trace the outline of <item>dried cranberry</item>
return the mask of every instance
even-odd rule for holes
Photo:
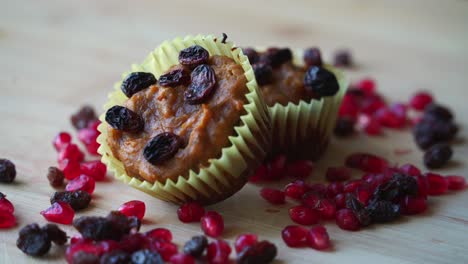
[[[299,247],[305,245],[307,233],[307,229],[304,228],[304,227],[292,225],[289,225],[282,230],[282,238],[286,245],[290,247]]]
[[[312,225],[318,223],[319,219],[319,213],[315,210],[311,208],[301,205],[297,206],[296,206],[289,209],[289,215],[291,219],[292,220],[296,223],[303,225]]]
[[[413,109],[421,111],[425,109],[427,105],[431,104],[433,102],[433,98],[431,94],[427,92],[418,92],[412,96],[409,103]]]
[[[195,202],[187,202],[179,207],[177,211],[177,213],[179,220],[185,223],[194,222],[198,222],[204,214],[205,213],[205,209],[199,203]]]
[[[289,61],[292,59],[292,53],[290,49],[288,48],[268,48],[260,57],[260,61],[269,64],[271,67],[276,68]]]
[[[49,167],[47,177],[49,181],[49,183],[52,187],[56,188],[60,187],[64,185],[64,178],[65,178],[64,174],[61,170],[56,167]]]
[[[157,81],[155,77],[152,73],[144,72],[131,72],[123,81],[121,87],[122,92],[129,98],[136,93],[144,89],[145,89],[154,84],[156,84]]]
[[[173,255],[170,259],[170,262],[173,264],[195,264],[195,259],[190,255],[185,254],[181,253]]]
[[[123,204],[119,207],[118,211],[127,216],[127,217],[134,216],[141,220],[144,216],[146,208],[144,202],[136,200],[132,200]]]
[[[213,264],[223,264],[228,262],[228,259],[231,252],[232,251],[229,245],[226,241],[219,239],[212,242],[208,245],[207,252],[207,257],[208,263]]]
[[[119,250],[115,250],[104,254],[100,257],[100,263],[103,264],[128,264],[130,261],[131,257],[127,252]]]
[[[97,181],[101,181],[105,179],[107,171],[106,165],[97,159],[96,161],[90,161],[81,163],[80,166],[81,173],[82,173],[91,177],[95,180]]]
[[[9,183],[13,182],[16,176],[16,170],[15,166],[10,160],[6,159],[0,159],[0,182],[7,183]]]
[[[188,103],[193,105],[197,104],[201,104],[205,102],[209,96],[213,93],[216,86],[216,80],[215,73],[212,67],[205,64],[203,64],[198,66],[192,71],[191,76],[191,84],[187,88],[184,94],[184,97],[187,102]]]
[[[429,195],[440,195],[446,193],[448,189],[449,184],[448,180],[444,177],[438,174],[432,173],[426,173],[425,176],[427,177],[428,185],[429,185],[428,192]]]
[[[329,167],[326,172],[326,178],[327,180],[332,182],[339,181],[345,181],[350,179],[351,177],[351,172],[348,168],[344,167]]]
[[[67,241],[67,234],[63,231],[55,224],[47,224],[41,228],[48,234],[49,239],[53,242],[58,245],[64,245]]]
[[[372,220],[374,222],[380,223],[393,221],[399,217],[401,212],[400,211],[401,208],[398,204],[394,204],[390,201],[380,200],[382,201],[377,201],[370,203],[367,209]]]
[[[258,85],[262,86],[265,85],[272,83],[273,79],[273,71],[270,65],[264,62],[259,62],[254,64],[253,65],[253,69]]]
[[[208,244],[208,241],[206,237],[202,235],[198,236],[195,236],[185,243],[183,250],[184,254],[189,254],[195,257],[200,257],[203,253]]]
[[[117,130],[120,130],[125,132],[136,133],[142,131],[144,127],[144,122],[142,118],[138,114],[131,110],[125,107],[116,105],[107,110],[105,117],[106,122],[112,127]]]
[[[93,107],[89,106],[85,106],[81,107],[78,112],[77,112],[71,116],[71,122],[74,127],[78,130],[88,127],[89,124],[94,121],[98,119]]]
[[[91,195],[94,191],[95,187],[95,180],[92,178],[84,174],[83,174],[78,177],[68,182],[66,186],[66,190],[69,191],[76,191],[81,190],[87,192]]]
[[[235,250],[238,254],[246,248],[251,246],[257,243],[258,241],[258,237],[256,234],[252,234],[248,233],[247,234],[243,234],[238,236],[235,241]]]
[[[425,109],[424,115],[431,118],[444,121],[450,121],[452,120],[454,116],[453,114],[447,107],[433,103],[428,105]]]
[[[183,65],[185,65],[189,67],[194,68],[199,65],[206,63],[208,61],[209,55],[208,51],[204,48],[198,45],[194,45],[180,51],[179,56],[179,62]]]
[[[161,257],[159,253],[151,251],[147,249],[144,249],[133,252],[132,257],[131,255],[132,264],[164,264],[164,262]]]
[[[334,55],[334,65],[338,67],[351,67],[353,64],[353,60],[350,51],[346,50],[337,50]]]
[[[330,238],[326,229],[324,226],[319,225],[312,228],[308,231],[306,238],[308,246],[318,250],[324,250],[330,248],[331,246]]]
[[[463,176],[459,176],[451,175],[450,176],[446,176],[446,177],[448,184],[448,188],[451,190],[461,190],[465,188],[466,186],[466,180]]]
[[[175,87],[181,85],[186,85],[190,83],[190,74],[187,70],[183,68],[178,68],[180,69],[175,69],[167,73],[160,76],[159,80],[159,84],[164,87]]]
[[[68,225],[72,223],[73,221],[74,215],[75,213],[73,209],[69,204],[62,202],[55,202],[49,208],[45,210],[40,212],[48,221],[64,224]]]
[[[150,230],[145,233],[145,236],[155,240],[163,241],[167,242],[171,242],[172,240],[172,235],[171,231],[165,228],[157,228]]]
[[[338,226],[342,229],[351,231],[355,231],[360,229],[361,224],[359,220],[351,209],[340,209],[336,214],[336,222]]]
[[[172,158],[176,153],[182,145],[183,143],[181,138],[175,134],[170,132],[163,132],[152,138],[145,146],[143,150],[143,155],[145,159],[153,165],[157,165],[162,163],[167,160]]]
[[[263,188],[262,190],[261,188],[260,194],[263,198],[272,204],[284,204],[285,202],[285,194],[283,191],[275,189],[269,188]]]
[[[319,96],[333,96],[338,92],[339,88],[338,82],[334,74],[326,69],[322,67],[316,66],[312,66],[306,71],[304,79],[304,84],[307,90]]]
[[[432,169],[437,168],[439,168],[445,165],[451,158],[453,154],[453,152],[451,148],[448,144],[436,144],[426,151],[424,155],[424,163],[427,167]]]
[[[313,48],[309,48],[304,51],[303,59],[305,63],[306,66],[322,66],[322,61],[320,49],[315,47],[311,47]]]
[[[347,167],[363,170],[363,171],[368,172],[376,173],[381,172],[386,168],[388,167],[388,162],[383,158],[375,155],[364,153],[355,153],[348,156],[345,162]]]
[[[27,255],[36,256],[42,256],[46,254],[49,250],[51,246],[51,241],[46,231],[42,230],[37,224],[31,224],[22,228],[19,233],[19,236],[16,242],[17,247]]]
[[[242,264],[264,264],[271,263],[277,255],[277,249],[275,245],[267,241],[262,241],[250,246],[245,248],[238,254],[237,259],[237,263]]]
[[[73,209],[77,211],[80,210],[87,208],[91,200],[91,198],[90,194],[86,192],[81,190],[76,190],[78,191],[73,191],[55,192],[53,196],[52,196],[50,200],[51,204],[53,204],[57,202],[64,202],[69,204]]]
[[[258,60],[258,54],[256,50],[252,48],[243,48],[242,50],[245,56],[246,55],[248,58],[251,65],[255,64]]]
[[[338,117],[334,131],[334,133],[336,136],[343,137],[349,136],[353,134],[354,132],[354,128],[355,122],[353,118],[345,117]]]
[[[56,150],[59,151],[66,146],[66,145],[71,143],[72,139],[70,134],[66,132],[60,132],[60,133],[56,135],[53,141],[53,144]]]
[[[217,237],[221,235],[224,230],[224,220],[222,216],[218,213],[214,211],[209,211],[205,213],[205,214],[201,219],[200,221],[201,225],[201,229],[203,230],[205,234],[211,237]]]

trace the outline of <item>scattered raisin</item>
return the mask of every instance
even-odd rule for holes
[[[346,198],[346,206],[347,208],[352,210],[362,226],[367,226],[371,223],[371,219],[369,213],[369,212],[362,203],[358,200],[354,194],[347,193]]]
[[[86,251],[79,251],[74,254],[71,263],[76,264],[99,264],[99,257],[93,254],[85,252]]]
[[[10,183],[13,182],[16,176],[16,171],[15,166],[10,160],[6,159],[0,159],[0,182],[6,183]]]
[[[454,116],[453,114],[447,107],[433,103],[432,103],[425,108],[424,115],[428,117],[431,117],[435,119],[446,121],[450,121],[452,120]]]
[[[211,66],[204,64],[198,66],[192,71],[191,76],[191,84],[187,88],[184,94],[185,100],[190,104],[201,104],[211,95],[214,90],[216,83],[215,73]]]
[[[252,65],[258,62],[259,56],[255,49],[251,48],[243,48],[242,50],[245,56],[246,55],[248,57],[249,61]]]
[[[179,85],[187,85],[190,81],[190,75],[189,73],[186,69],[182,68],[178,68],[180,69],[175,69],[171,71],[160,76],[159,80],[159,84],[164,87],[175,87]]]
[[[205,49],[202,47],[198,45],[194,45],[180,51],[179,56],[179,62],[183,65],[185,65],[191,68],[194,68],[199,65],[203,64],[207,62],[209,57],[209,52]]]
[[[270,84],[273,80],[273,71],[271,67],[271,66],[266,63],[262,62],[260,62],[253,65],[253,69],[258,85],[262,86],[265,85]]]
[[[339,85],[337,80],[334,74],[326,69],[322,67],[316,66],[311,66],[306,72],[304,79],[304,84],[307,89],[314,94],[321,96],[332,96],[336,94],[339,89]]]
[[[200,257],[203,253],[208,244],[208,242],[206,237],[202,235],[198,236],[195,236],[185,243],[183,250],[185,254],[189,254],[195,257]]]
[[[275,245],[267,241],[262,241],[250,246],[245,248],[238,254],[237,259],[237,263],[242,264],[267,264],[273,261],[277,254],[277,249]]]
[[[47,177],[51,186],[55,188],[62,187],[64,184],[64,174],[61,170],[56,167],[52,167],[54,166],[50,167],[49,166]]]
[[[152,73],[144,72],[132,72],[126,77],[122,83],[121,88],[122,92],[129,98],[136,93],[144,89],[145,89],[154,84],[156,84],[157,80],[155,77]]]
[[[374,222],[380,223],[393,221],[393,220],[397,219],[400,215],[400,207],[398,204],[394,204],[390,201],[386,201],[382,200],[383,201],[378,201],[370,203],[367,209],[372,220]]]
[[[116,228],[112,222],[109,219],[102,217],[84,216],[78,218],[73,221],[73,225],[81,234],[83,238],[90,239],[98,241],[105,240],[119,240],[124,235],[123,231]]]
[[[147,249],[143,249],[135,252],[131,255],[132,264],[164,264],[164,262],[161,257],[159,253],[151,251]]]
[[[354,119],[346,117],[338,117],[334,131],[335,136],[344,137],[354,134],[354,127],[355,123]]]
[[[379,185],[375,190],[372,198],[371,202],[382,201],[382,200],[387,201],[393,201],[402,198],[407,195],[416,195],[418,192],[418,186],[417,181],[414,177],[402,174],[395,173],[390,181]]]
[[[182,139],[178,136],[170,132],[165,132],[159,134],[153,138],[148,142],[144,148],[143,153],[144,158],[153,165],[157,165],[173,157],[182,145]]]
[[[56,202],[63,202],[67,203],[76,211],[81,210],[87,208],[91,200],[91,198],[90,194],[86,192],[81,190],[76,190],[78,191],[71,191],[55,192],[53,196],[52,196],[50,200],[51,204],[55,203]]]
[[[104,254],[100,257],[100,264],[127,264],[131,262],[131,257],[127,252],[119,250],[115,250]]]
[[[334,56],[334,65],[340,67],[349,67],[353,66],[353,61],[351,53],[347,50],[337,50]]]
[[[115,129],[134,133],[140,132],[144,128],[144,123],[142,119],[139,115],[128,108],[116,105],[107,110],[105,118],[109,125]]]
[[[323,63],[322,62],[321,53],[319,48],[313,47],[314,48],[309,48],[304,51],[303,60],[304,58],[305,65],[309,67],[312,66],[322,66]]]
[[[438,143],[450,141],[454,138],[458,131],[458,126],[451,121],[447,121],[439,119],[435,119],[425,116],[424,116],[422,120],[416,124],[413,130],[414,137],[416,142],[421,149],[426,149]]]
[[[86,105],[85,105],[77,112],[71,116],[71,122],[74,127],[78,130],[85,128],[87,128],[89,124],[97,120],[98,119],[93,107]]]
[[[453,154],[453,152],[451,148],[448,144],[436,144],[426,151],[424,155],[424,163],[427,167],[432,169],[439,168],[445,165],[451,158]]]
[[[41,228],[48,234],[49,239],[53,242],[58,245],[64,245],[67,241],[67,234],[63,231],[55,224],[47,224]]]
[[[17,247],[27,255],[36,256],[41,256],[46,254],[50,249],[51,245],[51,241],[46,231],[42,230],[37,224],[31,224],[22,228],[19,233],[19,236],[16,242]]]
[[[122,213],[118,211],[111,211],[107,216],[106,218],[112,222],[116,229],[121,230],[126,234],[131,233],[129,232],[133,229],[137,231],[138,231],[141,225],[141,222],[137,217],[133,216],[128,217]]]

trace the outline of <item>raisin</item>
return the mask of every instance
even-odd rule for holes
[[[89,124],[97,120],[98,119],[93,107],[86,105],[82,107],[81,106],[80,110],[71,116],[71,122],[74,127],[78,130],[85,128],[87,128]]]
[[[345,117],[339,117],[337,120],[336,125],[334,130],[334,134],[337,136],[341,137],[345,137],[353,134],[354,132],[354,127],[355,123],[354,119],[349,118]]]
[[[86,251],[79,251],[74,254],[71,263],[76,264],[99,264],[99,257],[93,254],[85,252]]]
[[[63,231],[55,224],[47,224],[41,228],[48,234],[49,239],[53,242],[58,245],[64,245],[67,241],[67,234]]]
[[[427,167],[432,169],[439,168],[445,165],[451,158],[453,154],[453,152],[451,148],[448,144],[436,144],[426,151],[424,155],[424,163]]]
[[[73,225],[81,234],[83,238],[90,239],[98,241],[105,240],[114,240],[118,241],[125,235],[129,233],[131,229],[130,222],[124,215],[117,212],[115,212],[106,217],[102,217],[84,216],[74,220]]]
[[[451,121],[447,121],[425,117],[421,121],[416,124],[413,130],[413,134],[416,142],[421,149],[426,149],[433,145],[437,143],[449,141],[454,138],[458,131],[458,126]]]
[[[151,251],[147,249],[143,249],[135,252],[131,255],[132,264],[164,264],[164,262],[161,257],[159,253]]]
[[[292,60],[292,53],[290,49],[288,48],[268,48],[260,57],[260,61],[269,64],[272,68],[276,68],[282,65],[282,64]]]
[[[267,241],[262,241],[250,246],[245,248],[238,254],[237,259],[237,263],[242,264],[267,264],[273,261],[277,254],[277,249],[275,245]]]
[[[195,236],[185,243],[183,250],[185,254],[189,254],[195,257],[200,257],[203,253],[208,244],[208,242],[206,237],[202,235],[198,236]]]
[[[49,167],[47,177],[51,186],[55,188],[62,187],[64,184],[64,174],[61,170],[56,167]]]
[[[371,219],[369,213],[369,212],[362,203],[358,200],[354,194],[347,193],[346,198],[346,207],[354,212],[357,218],[361,224],[363,226],[367,226],[371,223]]]
[[[398,204],[393,204],[392,202],[388,201],[378,201],[370,203],[367,209],[372,220],[374,222],[380,223],[393,221],[399,217],[401,212],[400,207]]]
[[[134,133],[140,132],[144,127],[144,123],[142,119],[139,115],[128,108],[116,105],[107,110],[105,118],[109,125],[115,129]]]
[[[37,224],[31,224],[22,228],[19,233],[19,236],[16,242],[17,247],[27,255],[36,256],[42,256],[46,254],[50,249],[51,245],[51,241],[46,231],[42,230]]]
[[[15,166],[10,160],[6,159],[0,159],[0,182],[7,183],[12,183],[14,180],[16,176],[16,170]]]
[[[414,177],[397,173],[395,173],[390,181],[379,185],[375,190],[372,198],[371,202],[382,201],[382,200],[387,201],[393,201],[402,198],[407,195],[416,195],[418,192],[418,186],[417,181]]]
[[[340,67],[350,67],[353,65],[353,61],[351,53],[347,50],[337,50],[334,56],[334,65]]]
[[[153,165],[157,165],[173,157],[182,145],[182,139],[178,136],[170,132],[166,132],[159,134],[150,140],[145,146],[143,151],[143,155],[145,159]]]
[[[185,100],[190,104],[200,104],[204,102],[213,92],[216,85],[216,81],[215,74],[214,70],[209,65],[203,64],[196,67],[191,74],[191,83],[188,87],[184,94]]]
[[[179,85],[187,85],[190,81],[190,75],[188,71],[183,68],[178,68],[180,69],[175,69],[165,74],[161,75],[159,80],[159,84],[164,87],[175,87]]]
[[[119,250],[115,250],[105,254],[100,257],[100,264],[127,264],[131,262],[131,257],[127,252]]]
[[[311,66],[322,66],[322,61],[320,49],[319,49],[315,47],[307,49],[306,49],[303,56],[304,61],[306,66],[310,67]]]
[[[316,66],[312,66],[306,71],[304,79],[304,84],[306,88],[310,92],[319,96],[333,96],[338,92],[339,88],[338,82],[334,74],[326,69],[322,67]]]
[[[266,63],[262,62],[260,62],[253,65],[253,69],[258,85],[262,86],[265,85],[272,83],[273,79],[273,71],[271,67],[271,66]]]
[[[81,190],[76,190],[78,191],[71,191],[55,192],[53,196],[52,196],[50,200],[51,204],[55,203],[56,202],[63,202],[67,203],[76,211],[84,209],[88,207],[91,200],[91,198],[90,194],[86,192]]]
[[[248,57],[249,61],[252,65],[256,63],[258,61],[259,57],[259,56],[255,49],[251,48],[243,48],[242,50],[245,56],[246,55]]]
[[[432,103],[425,108],[424,115],[431,118],[446,121],[450,121],[452,120],[454,116],[453,114],[447,107],[433,103]]]
[[[106,218],[112,222],[115,228],[122,231],[123,233],[128,234],[133,229],[137,231],[138,231],[141,225],[141,221],[136,217],[134,216],[128,217],[122,213],[118,211],[111,211],[107,216]]]
[[[154,84],[156,84],[157,80],[153,74],[152,73],[144,72],[132,72],[126,77],[122,83],[121,88],[122,92],[129,98],[136,93]]]
[[[197,66],[205,63],[208,61],[209,55],[208,51],[202,47],[198,45],[194,45],[192,46],[187,48],[180,51],[179,56],[179,60],[180,64],[185,65],[191,68],[195,68]]]

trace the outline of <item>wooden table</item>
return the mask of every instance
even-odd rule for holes
[[[348,72],[352,79],[365,76],[376,78],[383,93],[394,100],[405,100],[417,89],[431,89],[439,101],[453,107],[462,128],[455,148],[454,162],[440,173],[468,175],[466,138],[468,121],[467,87],[468,51],[468,2],[451,0],[387,1],[299,1],[176,1],[120,1],[112,0],[48,1],[0,0],[0,19],[0,156],[13,160],[18,170],[16,183],[10,185],[2,184],[0,188],[15,205],[19,224],[17,228],[0,231],[0,263],[63,262],[63,249],[55,247],[48,256],[41,260],[28,257],[16,248],[15,242],[19,228],[32,222],[46,223],[38,212],[49,206],[49,198],[53,190],[48,184],[45,176],[48,167],[56,164],[56,155],[49,142],[59,130],[72,131],[68,118],[81,104],[89,103],[100,108],[112,86],[131,63],[140,61],[163,40],[186,34],[226,32],[238,45],[285,45],[294,47],[321,46],[327,60],[336,48],[346,47],[352,50],[358,64],[357,69]],[[468,191],[430,198],[430,209],[425,215],[404,218],[394,224],[376,225],[359,232],[342,231],[334,223],[326,223],[334,244],[334,252],[321,252],[310,249],[288,249],[280,238],[280,229],[291,223],[286,212],[290,204],[280,207],[280,213],[270,213],[265,210],[271,207],[258,196],[259,186],[248,185],[234,197],[209,208],[220,211],[224,215],[227,229],[222,237],[232,242],[239,233],[256,232],[261,238],[275,242],[279,249],[278,263],[468,263]],[[162,202],[116,181],[98,184],[91,208],[78,215],[103,215],[130,199],[144,200],[148,209],[142,230],[160,226],[170,228],[178,245],[201,231],[197,224],[181,224],[176,217],[176,206]],[[318,164],[311,181],[322,181],[326,166],[342,164],[345,155],[360,149],[383,155],[400,164],[410,162],[420,166],[422,154],[415,145],[408,131],[397,132],[385,131],[385,137],[371,138],[359,135],[345,140],[334,140],[325,156]],[[395,149],[411,149],[411,154],[395,155]],[[70,227],[63,227],[72,235],[76,232]]]

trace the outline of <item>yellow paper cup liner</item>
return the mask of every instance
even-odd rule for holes
[[[194,37],[177,38],[172,41],[167,41],[163,43],[152,52],[148,56],[141,65],[132,65],[132,72],[136,71],[151,72],[157,79],[172,66],[178,64],[178,55],[181,50],[196,44],[201,46],[208,50],[210,55],[223,55],[231,58],[243,68],[247,81],[248,92],[245,96],[247,101],[244,107],[246,113],[241,116],[238,126],[234,127],[234,133],[229,138],[230,145],[222,149],[220,157],[209,160],[208,166],[200,168],[198,173],[191,170],[186,177],[179,176],[176,181],[168,179],[163,183],[159,182],[154,183],[139,179],[127,174],[123,164],[114,157],[107,142],[108,132],[108,125],[105,121],[105,113],[100,116],[102,123],[98,128],[101,133],[97,140],[101,145],[98,151],[102,156],[102,161],[118,180],[162,200],[179,204],[188,201],[197,201],[205,204],[209,204],[224,200],[235,193],[243,187],[254,170],[263,160],[269,152],[271,141],[271,128],[269,112],[257,85],[252,68],[247,58],[240,48],[236,48],[232,42],[221,43],[221,39],[211,36],[198,35]],[[115,105],[122,105],[127,99],[120,88],[122,80],[115,85],[115,90],[109,94],[109,100],[104,106],[105,111]],[[129,72],[123,74],[122,79],[126,77]]]
[[[339,86],[339,91],[333,96],[327,97],[323,97],[319,100],[314,99],[308,102],[301,100],[298,104],[289,103],[285,106],[278,103],[269,108],[272,125],[273,139],[272,155],[283,153],[294,159],[306,159],[317,160],[326,149],[335,125],[339,108],[347,88],[348,82],[343,73],[339,70],[329,65],[325,65],[325,68],[333,72],[338,80]],[[293,52],[293,64],[303,66],[303,50],[297,50]]]

